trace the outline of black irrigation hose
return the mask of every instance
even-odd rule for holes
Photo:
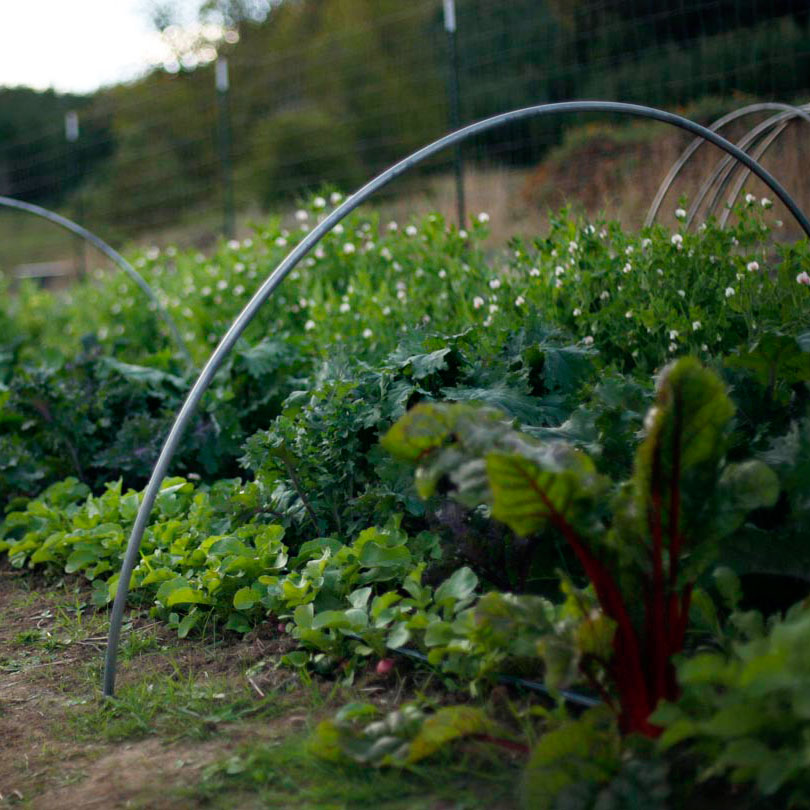
[[[682,116],[647,106],[607,101],[573,101],[534,106],[500,114],[467,126],[443,137],[417,151],[380,174],[347,199],[314,227],[271,273],[237,317],[212,353],[187,396],[166,439],[147,486],[128,541],[111,616],[105,660],[103,695],[114,695],[118,643],[132,574],[138,559],[141,541],[162,482],[182,436],[201,400],[222,363],[259,310],[288,274],[331,229],[377,191],[425,160],[444,149],[499,126],[530,118],[567,113],[601,112],[621,114],[661,121],[700,136],[727,152],[754,172],[788,208],[810,238],[810,221],[786,190],[777,180],[749,155],[716,133]]]
[[[591,708],[602,703],[599,699],[585,695],[572,690],[563,689],[559,690],[552,690],[543,683],[529,680],[519,677],[500,674],[495,674],[495,678],[498,683],[505,685],[517,686],[538,692],[552,698],[557,694],[563,697],[567,702],[586,708]],[[431,666],[427,656],[420,652],[406,647],[389,648],[390,652],[412,659]],[[344,633],[348,637],[363,642],[362,636],[352,633]]]
[[[0,206],[18,210],[38,216],[80,237],[95,247],[129,276],[145,294],[155,306],[157,311],[165,322],[177,346],[187,363],[190,370],[195,368],[190,354],[172,317],[159,300],[153,289],[126,259],[112,247],[90,231],[63,216],[43,207],[5,196],[0,196]]]

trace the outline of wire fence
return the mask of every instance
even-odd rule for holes
[[[804,0],[624,0],[414,0],[406,5],[390,0],[300,0],[281,4],[263,24],[244,24],[239,42],[221,49],[219,71],[213,63],[173,74],[159,69],[137,82],[101,90],[91,97],[56,99],[52,114],[29,126],[0,128],[0,194],[58,209],[118,245],[147,236],[200,245],[239,229],[247,216],[291,206],[299,195],[328,183],[348,191],[403,156],[454,127],[517,107],[576,98],[611,99],[682,111],[704,124],[752,100],[802,103],[810,93],[810,9]],[[583,119],[527,120],[477,138],[456,152],[434,157],[416,176],[396,183],[381,204],[405,211],[433,204],[454,220],[467,211],[498,206],[505,232],[537,218],[545,208],[572,200],[640,224],[658,185],[687,141],[658,129],[590,117]],[[64,253],[69,243],[50,241],[1,213],[0,269]],[[806,125],[798,122],[767,152],[766,163],[806,205],[808,201],[795,186]],[[698,191],[694,174],[685,171],[673,194]],[[66,133],[64,115],[72,109],[78,112],[78,131]],[[727,134],[734,140],[758,122],[750,120]],[[715,166],[709,157],[694,163],[698,174]],[[0,91],[0,104],[15,104],[14,91]]]

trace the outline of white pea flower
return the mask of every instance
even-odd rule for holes
[[[397,222],[395,221],[389,221],[386,227],[388,231],[393,232],[397,231],[399,226]]]
[[[656,271],[657,274],[662,277],[664,276],[664,272],[663,269],[659,268],[657,268]]]
[[[330,195],[330,202],[334,205],[338,205],[343,199],[343,195],[338,192],[332,192]]]
[[[418,267],[415,272],[415,276],[416,278],[420,278],[424,277],[425,273],[424,269],[422,267]]]
[[[333,229],[332,228],[333,233],[339,236],[343,234],[344,232],[344,227],[341,223],[337,223],[339,224],[335,225]]]
[[[244,286],[240,284],[241,285],[236,285],[233,290],[233,291],[236,296],[240,296],[244,294],[245,290]]]
[[[676,340],[679,336],[679,332],[678,331],[673,329],[669,331],[669,337],[671,341],[672,341]]]
[[[698,232],[701,233],[705,232],[707,229],[707,223],[703,222],[698,226]]]
[[[620,292],[623,290],[623,286],[621,285],[617,285],[617,291]]]
[[[300,209],[295,212],[295,217],[298,222],[307,222],[309,215],[307,211],[303,209]]]
[[[316,249],[314,255],[316,259],[320,260],[325,257],[325,251],[323,246],[319,245]]]
[[[701,329],[702,325],[701,322],[696,320],[692,322],[692,327],[693,331],[697,331]]]
[[[306,321],[304,327],[306,331],[310,331],[315,328],[316,324],[315,325],[315,321],[310,319]]]
[[[741,273],[736,273],[735,275],[737,280],[740,281],[744,278],[744,275]]]
[[[387,261],[391,261],[392,257],[391,251],[387,247],[383,247],[380,251],[381,257]]]
[[[676,209],[675,213],[675,217],[680,220],[684,220],[686,218],[687,214],[686,210],[680,207]]]
[[[492,290],[496,290],[501,287],[501,283],[499,279],[493,279],[489,281],[489,286]]]
[[[704,344],[701,345],[701,350],[704,351],[708,351],[709,349],[708,345],[704,343]]]
[[[680,297],[684,298],[686,294],[685,290],[679,289],[678,291],[677,289],[677,293]]]
[[[411,237],[416,236],[417,232],[417,228],[413,225],[408,225],[405,230],[407,236]]]
[[[223,291],[228,288],[228,282],[224,279],[220,279],[222,280],[218,281],[216,286],[218,290]]]
[[[490,221],[490,215],[486,212],[479,213],[477,218],[479,223],[485,224]]]
[[[385,306],[382,310],[382,315],[387,316],[391,314],[391,309],[389,306]]]
[[[364,253],[365,252],[369,252],[375,248],[375,243],[372,241],[367,241],[363,246]]]
[[[632,311],[628,310],[625,314],[625,318],[627,319],[631,319],[633,316],[633,315]]]
[[[552,249],[551,253],[550,251],[550,256],[553,258],[557,258],[558,254],[557,250],[556,249]]]
[[[601,292],[599,296],[601,300],[607,300],[611,297],[610,296],[609,292],[605,290]]]
[[[584,345],[588,346],[593,345],[594,341],[594,339],[592,336],[588,335],[583,338],[583,341]]]
[[[461,229],[458,233],[459,237],[463,240],[466,240],[468,237],[468,233],[465,229]]]
[[[282,236],[280,236],[276,238],[275,242],[276,246],[280,247],[284,247],[288,245],[287,239]]]
[[[558,278],[563,275],[565,271],[563,267],[559,265],[555,267],[555,271],[554,272],[556,277],[558,277]]]
[[[731,287],[727,287],[724,293],[726,298],[729,298],[735,295],[735,289]]]
[[[493,303],[494,304],[490,304],[489,309],[490,314],[493,314],[498,311],[499,308],[498,305]]]
[[[326,200],[321,196],[316,196],[313,201],[313,207],[316,209],[321,209],[325,208],[326,204]]]
[[[773,203],[770,199],[766,197],[762,197],[760,201],[761,206],[766,209],[772,207]]]
[[[683,241],[683,236],[680,234],[674,234],[671,238],[671,242],[677,249],[681,249]]]
[[[362,334],[363,338],[368,339],[370,339],[373,335],[373,331],[369,328],[368,327],[363,330]]]
[[[483,322],[483,325],[486,326],[490,326],[492,323],[492,318],[488,316]]]
[[[669,352],[673,352],[677,351],[677,345],[673,342],[671,342],[668,347]]]
[[[344,314],[349,312],[351,308],[349,303],[343,302],[342,302],[339,307],[339,312]]]
[[[645,250],[652,246],[652,240],[649,238],[644,238],[641,242],[641,246],[643,250]]]
[[[563,287],[563,282],[561,279],[557,279],[555,283],[555,288],[557,288],[558,289]]]
[[[520,307],[525,303],[525,300],[523,296],[518,296],[515,300],[515,306]]]
[[[606,229],[601,229],[598,235],[602,239],[603,239],[607,238],[608,234],[608,233]]]
[[[581,316],[582,312],[580,308],[575,308],[573,311],[573,317],[577,317]]]
[[[237,240],[229,240],[227,243],[227,247],[232,250],[238,250],[241,246],[239,241]]]
[[[474,309],[478,309],[482,307],[485,303],[483,298],[479,296],[475,296],[473,300],[473,305]]]
[[[627,246],[625,250],[625,254],[628,256],[632,255],[634,251],[634,247],[632,245],[628,246]]]
[[[343,245],[343,253],[348,255],[356,252],[356,248],[354,244],[348,242]]]
[[[568,249],[569,253],[574,253],[578,250],[578,246],[577,242],[573,241],[571,241],[570,243],[569,241]]]
[[[397,297],[400,301],[404,302],[407,300],[406,291],[401,289],[397,291]]]
[[[585,229],[586,233],[589,235],[593,235],[595,232],[595,226],[592,224],[588,224]]]
[[[784,227],[783,226],[783,221],[780,219],[779,219],[774,222],[775,227],[780,228]]]
[[[748,192],[745,196],[745,201],[747,205],[751,205],[756,202],[756,199],[754,195]]]
[[[623,266],[622,271],[625,275],[626,274],[630,273],[632,270],[632,265],[628,262]]]
[[[251,238],[245,238],[242,243],[242,247],[249,249],[253,246],[253,242]],[[283,233],[286,237],[288,235],[288,231],[283,231]]]
[[[750,261],[746,266],[746,269],[750,272],[755,272],[759,270],[759,266],[758,262],[754,261]]]
[[[538,277],[541,275],[540,270],[536,267],[534,267],[530,269],[529,274],[531,277]]]
[[[796,279],[797,283],[804,285],[810,286],[810,275],[805,271],[804,271],[797,275]]]
[[[211,287],[207,286],[205,286],[200,290],[201,294],[203,297],[207,297],[211,295],[212,291]]]

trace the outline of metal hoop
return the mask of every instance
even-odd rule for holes
[[[595,101],[572,101],[534,106],[505,113],[477,122],[444,136],[407,157],[373,179],[335,209],[300,242],[271,273],[234,321],[209,358],[185,400],[166,439],[147,486],[131,532],[121,570],[111,616],[105,660],[103,694],[110,697],[114,693],[118,645],[131,576],[138,556],[141,540],[163,479],[184,431],[219,367],[260,308],[295,266],[332,228],[377,191],[421,162],[448,147],[499,126],[528,118],[565,113],[603,112],[623,114],[660,121],[683,129],[708,140],[733,156],[760,177],[784,203],[799,222],[806,234],[810,237],[810,221],[780,183],[747,154],[736,146],[705,127],[681,116],[654,108],[619,102]]]
[[[38,216],[65,229],[87,241],[105,255],[130,277],[152,302],[168,327],[177,346],[191,370],[195,367],[193,361],[174,321],[168,312],[162,305],[152,288],[127,260],[112,247],[90,231],[61,215],[39,206],[8,197],[0,196],[0,206],[18,210]]]
[[[706,140],[699,136],[690,143],[675,162],[662,182],[649,209],[644,222],[644,227],[648,227],[653,224],[664,199],[675,179],[697,150]],[[717,132],[728,124],[745,116],[767,110],[775,110],[788,111],[797,109],[787,104],[774,102],[764,102],[745,106],[726,114],[709,125],[710,130]]]
[[[718,224],[721,229],[725,228],[736,200],[740,194],[751,172],[743,167],[739,173],[726,202],[725,209],[719,219]],[[768,150],[796,118],[790,118],[777,126],[758,144],[757,149],[752,151],[752,157],[759,162]]]

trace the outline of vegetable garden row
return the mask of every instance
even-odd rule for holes
[[[216,377],[164,483],[131,582],[131,600],[188,638],[212,628],[242,635],[263,624],[294,641],[281,663],[310,676],[346,682],[405,653],[440,676],[448,699],[432,706],[416,698],[386,717],[369,704],[351,704],[315,731],[311,746],[324,758],[406,768],[464,736],[526,760],[518,799],[528,808],[686,807],[719,783],[738,807],[810,806],[810,689],[810,555],[805,536],[810,520],[810,260],[807,243],[779,244],[770,201],[747,195],[733,227],[623,232],[615,223],[584,223],[565,211],[552,219],[548,237],[515,241],[502,253],[484,249],[488,218],[482,212],[465,232],[432,215],[417,223],[380,222],[375,214],[356,214],[337,227],[267,303]],[[110,604],[144,483],[194,375],[140,289],[128,277],[98,273],[63,293],[4,289],[0,324],[0,552],[14,565],[86,577],[99,611]],[[213,256],[153,248],[135,260],[200,364],[266,275],[340,196],[310,198],[287,231],[278,220],[257,226],[253,239],[223,244]],[[512,721],[488,715],[480,700],[499,682],[534,698],[515,705]]]

